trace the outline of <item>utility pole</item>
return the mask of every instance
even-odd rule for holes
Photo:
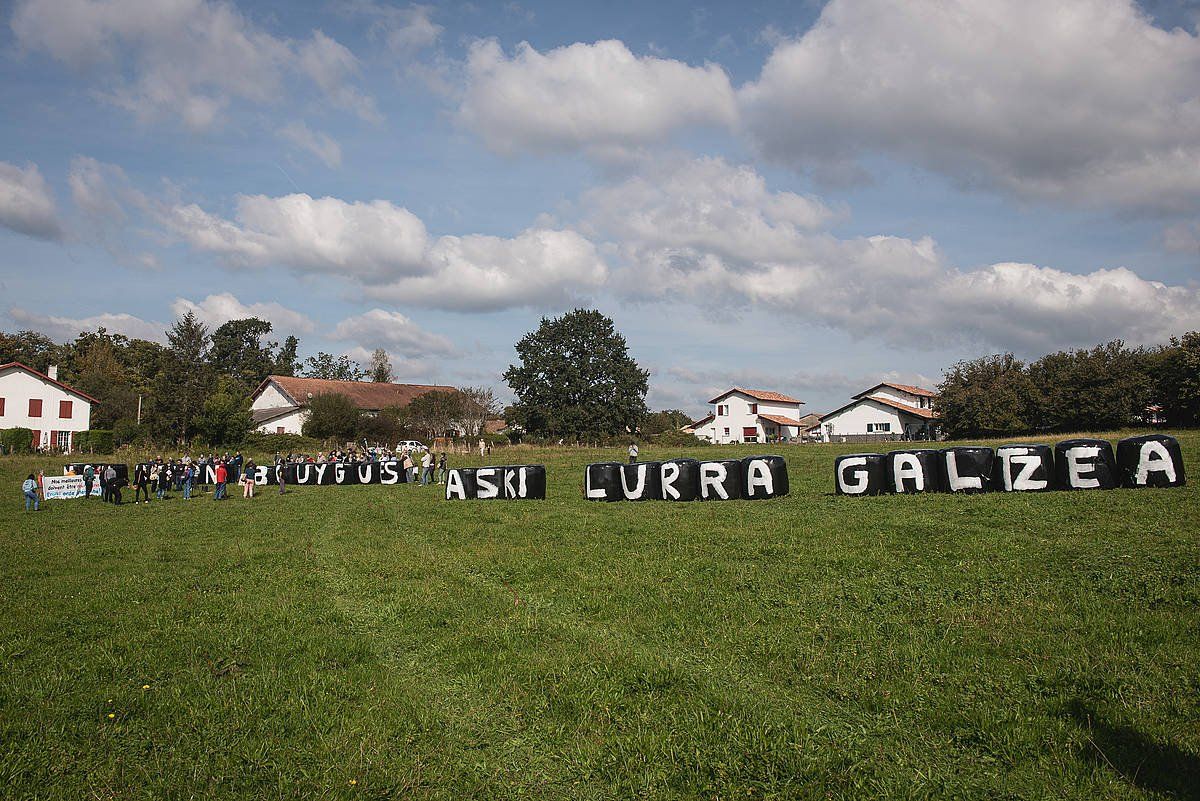
[[[142,394],[138,394],[137,420],[137,424],[140,428],[141,423],[142,407],[142,402],[143,398]]]

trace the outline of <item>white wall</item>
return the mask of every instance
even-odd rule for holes
[[[251,409],[261,409],[285,407],[294,405],[278,388],[273,382],[269,382],[260,395],[252,402]],[[298,401],[302,402],[306,399],[297,399]]]
[[[863,435],[869,433],[879,433],[902,434],[904,430],[900,414],[897,410],[869,399],[861,399],[851,406],[834,414],[824,417],[821,422],[822,440],[829,441],[829,424],[833,425],[832,435]],[[867,423],[873,424],[882,423],[891,423],[890,432],[867,432]]]
[[[280,433],[278,429],[283,428],[282,433],[293,434],[301,434],[303,425],[308,413],[307,409],[297,408],[293,411],[259,425],[256,430],[262,433]]]
[[[733,392],[711,405],[715,420],[710,424],[712,432],[712,441],[720,444],[745,442],[743,430],[752,427],[756,430],[757,442],[764,442],[768,436],[767,431],[758,419],[758,414],[771,414],[796,419],[800,418],[800,404],[760,401],[742,392]],[[776,439],[784,435],[790,439],[798,436],[797,427],[769,423],[766,425],[775,429],[771,436]],[[729,406],[727,415],[717,415],[720,406]],[[752,414],[749,407],[753,404],[757,404],[757,411]]]
[[[4,409],[0,419],[0,428],[26,427],[39,432],[39,446],[58,451],[58,443],[50,441],[50,432],[66,431],[70,432],[87,431],[90,427],[90,402],[78,396],[65,391],[55,384],[18,368],[9,368],[0,375],[0,398],[4,398]],[[41,417],[32,417],[28,414],[30,399],[40,399],[42,403]],[[59,416],[59,401],[72,401],[71,418],[65,419]],[[68,448],[73,447],[74,439],[72,434]]]

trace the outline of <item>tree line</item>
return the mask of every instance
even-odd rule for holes
[[[250,393],[270,374],[341,380],[392,381],[392,369],[385,350],[375,350],[366,369],[348,357],[321,352],[301,360],[299,338],[290,334],[280,342],[271,338],[273,324],[255,317],[228,321],[212,330],[188,311],[165,332],[166,344],[111,333],[102,328],[81,333],[72,341],[60,344],[35,331],[0,332],[0,363],[20,362],[44,373],[57,365],[59,380],[99,400],[92,408],[91,428],[111,431],[114,446],[130,443],[180,444],[194,443],[216,447],[233,447],[243,443],[252,429]],[[447,420],[464,421],[481,431],[486,417],[500,411],[491,389],[470,386],[459,391],[433,394],[452,396],[421,401],[411,413],[403,409],[385,410],[386,414],[367,416],[339,395],[341,413],[332,424],[327,415],[317,420],[314,436],[387,442],[413,430],[425,436],[445,429]],[[448,407],[454,414],[449,418],[442,414]]]
[[[1058,351],[1027,363],[1007,352],[959,362],[945,371],[935,403],[944,432],[953,439],[1047,433],[1110,430],[1139,425],[1190,427],[1200,424],[1200,332],[1190,332],[1159,346],[1130,348],[1120,339],[1088,349]]]

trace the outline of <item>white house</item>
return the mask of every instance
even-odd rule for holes
[[[735,387],[708,401],[713,407],[712,413],[689,426],[696,436],[719,444],[749,442],[790,442],[799,440],[802,429],[800,408],[804,402],[777,392]]]
[[[89,430],[91,408],[96,399],[57,380],[57,367],[51,366],[47,375],[17,362],[0,365],[0,428],[28,428],[33,430],[31,445],[36,449],[45,451],[70,452],[74,446],[75,432]]]
[[[348,397],[359,409],[373,414],[387,408],[408,405],[416,396],[433,391],[456,391],[452,386],[401,384],[379,382],[345,381],[270,375],[252,393],[251,413],[255,429],[261,433],[300,434],[308,413],[308,405],[312,398],[324,394],[338,394]]]
[[[819,430],[821,441],[828,442],[874,439],[936,439],[938,433],[937,414],[932,407],[936,393],[920,387],[884,382],[854,396],[850,403],[821,417]]]

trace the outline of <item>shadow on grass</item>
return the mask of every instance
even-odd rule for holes
[[[1098,765],[1102,765],[1118,773],[1134,786],[1184,801],[1200,801],[1200,758],[1173,745],[1158,742],[1132,727],[1107,722],[1091,707],[1077,699],[1068,704],[1064,712],[1085,731],[1087,742],[1082,757]]]

